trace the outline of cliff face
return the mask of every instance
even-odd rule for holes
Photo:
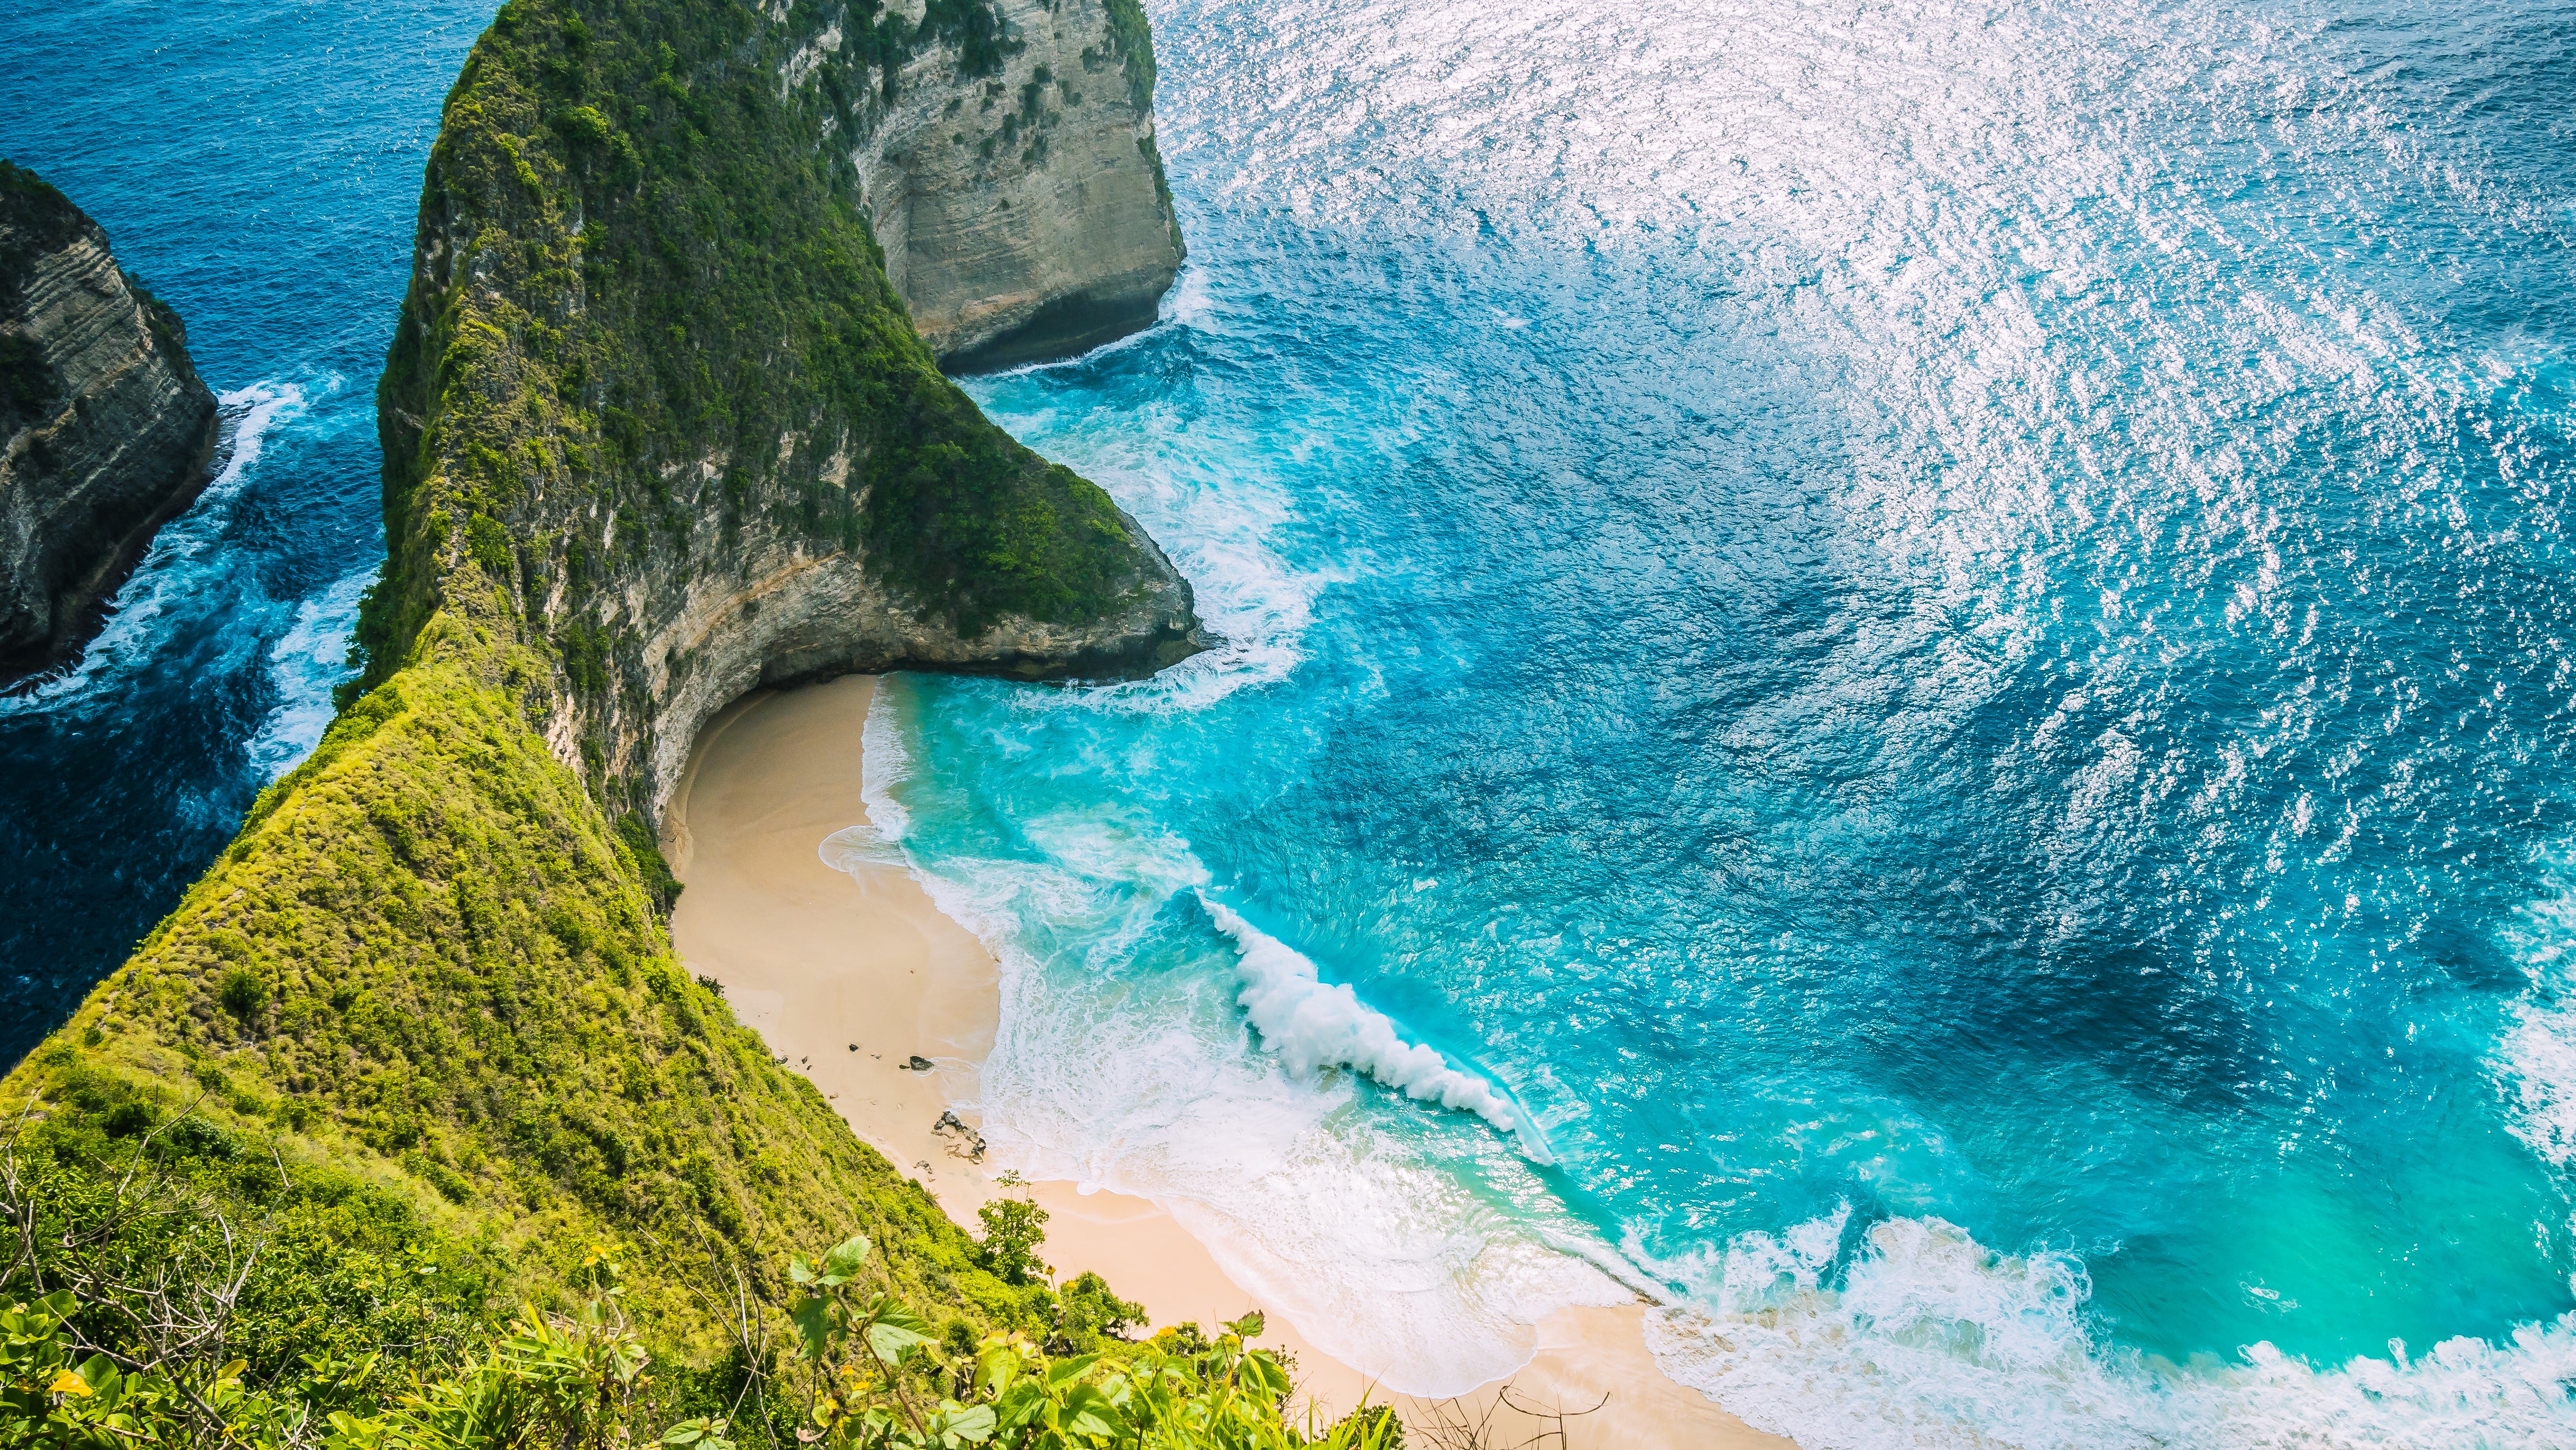
[[[72,654],[98,623],[101,605],[162,524],[186,506],[203,486],[217,431],[217,404],[190,364],[178,317],[122,273],[100,228],[57,191],[28,172],[0,161],[0,439],[0,677],[43,666]]]
[[[904,299],[915,325],[945,368],[972,371],[1072,355],[1151,325],[1184,252],[1153,139],[1151,35],[1134,0],[1004,0],[994,7],[990,42],[929,47],[901,67],[894,86],[856,111],[852,157],[888,276]],[[791,63],[791,80],[841,38],[829,28]]]

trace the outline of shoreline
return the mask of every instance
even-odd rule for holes
[[[861,1138],[920,1180],[955,1221],[973,1228],[979,1206],[1001,1194],[964,1133],[938,1128],[954,1102],[976,1100],[976,1077],[999,1024],[998,962],[972,934],[942,914],[906,869],[893,865],[827,866],[818,851],[827,835],[864,821],[861,733],[876,681],[856,675],[784,692],[759,691],[719,712],[702,730],[666,814],[663,849],[686,888],[670,921],[673,944],[687,970],[719,981],[738,1018],[816,1085]],[[1096,1269],[1121,1296],[1144,1304],[1155,1327],[1192,1319],[1207,1328],[1258,1307],[1269,1322],[1260,1344],[1295,1355],[1301,1407],[1328,1421],[1366,1398],[1395,1404],[1409,1424],[1487,1422],[1510,1443],[1556,1427],[1514,1405],[1556,1407],[1570,1447],[1785,1447],[1793,1443],[1748,1427],[1705,1397],[1664,1377],[1643,1345],[1641,1305],[1561,1310],[1537,1327],[1535,1358],[1511,1375],[1450,1401],[1373,1393],[1371,1376],[1313,1348],[1278,1311],[1232,1283],[1211,1252],[1169,1213],[1147,1200],[1051,1180],[1026,1190],[1050,1214],[1042,1253],[1061,1279]],[[915,1055],[934,1064],[927,1072],[908,1069]]]

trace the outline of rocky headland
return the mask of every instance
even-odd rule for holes
[[[922,332],[975,346],[1037,347],[1050,309],[1163,290],[1178,253],[1123,48],[1150,77],[1150,52],[1085,0],[1016,12],[961,0],[936,0],[918,13],[842,4],[751,12],[738,37],[714,21],[654,27],[633,39],[573,13],[511,5],[469,64],[428,167],[411,293],[380,391],[391,565],[361,624],[374,684],[402,660],[403,643],[439,607],[496,608],[550,666],[536,705],[548,746],[608,800],[656,813],[704,719],[746,690],[852,671],[920,667],[1043,679],[1147,674],[1200,648],[1189,587],[1140,528],[1091,483],[1039,458],[993,425],[940,373]],[[917,129],[935,115],[952,139],[932,148]],[[1099,137],[1113,132],[1124,158],[1104,167]],[[1070,51],[1073,76],[1034,80]]]
[[[1008,1275],[675,960],[665,924],[677,888],[656,846],[656,823],[704,720],[754,687],[906,666],[1054,680],[1142,676],[1202,648],[1189,587],[1154,542],[1094,484],[1018,445],[940,371],[939,353],[1069,348],[1146,318],[1180,251],[1150,138],[1151,42],[1131,1],[693,4],[670,0],[510,0],[464,63],[425,170],[412,278],[378,393],[388,562],[360,609],[362,672],[314,754],[261,795],[225,854],[67,1024],[8,1078],[0,1107],[33,1110],[50,1171],[86,1184],[148,1133],[209,1211],[310,1216],[343,1284],[366,1253],[423,1254],[482,1285],[550,1303],[597,1278],[595,1244],[632,1244],[623,1301],[678,1366],[711,1362],[728,1333],[708,1294],[752,1316],[790,1301],[786,1256],[864,1231],[894,1289],[970,1332],[1064,1324],[1055,1289]],[[353,1345],[427,1343],[382,1300],[288,1313]]]
[[[96,631],[108,599],[161,525],[189,505],[203,487],[218,431],[218,405],[190,362],[180,319],[117,264],[102,229],[54,187],[27,171],[0,161],[0,669],[2,680],[67,659]]]

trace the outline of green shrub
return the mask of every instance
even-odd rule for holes
[[[1102,1340],[1125,1340],[1129,1330],[1142,1326],[1148,1318],[1142,1304],[1118,1298],[1099,1274],[1087,1271],[1062,1286],[1059,1296],[1062,1307],[1061,1337],[1070,1352],[1099,1348]]]
[[[630,811],[619,818],[617,828],[620,839],[625,842],[634,859],[646,893],[658,913],[667,918],[684,887],[672,873],[651,827],[640,813]]]
[[[578,144],[597,146],[605,145],[615,138],[615,128],[605,115],[591,105],[560,107],[550,118],[552,125],[568,139]]]
[[[1006,1197],[984,1203],[977,1212],[985,1233],[977,1253],[977,1262],[1007,1285],[1020,1286],[1043,1280],[1051,1270],[1036,1258],[1035,1250],[1043,1241],[1048,1212],[1031,1201]]]
[[[235,967],[223,974],[218,991],[218,999],[223,1008],[235,1016],[246,1021],[255,1015],[267,1000],[268,988],[256,974],[246,967]]]
[[[686,1314],[734,1343],[703,1370],[672,1359],[669,1320],[632,1312],[627,1266],[650,1255],[614,1241],[587,1241],[564,1267],[556,1306],[499,1300],[489,1253],[453,1244],[382,1190],[332,1173],[207,1147],[231,1137],[192,1115],[173,1120],[152,1154],[104,1137],[68,1101],[0,1140],[0,1217],[12,1227],[0,1300],[0,1447],[233,1446],[249,1450],[503,1450],[644,1443],[723,1450],[759,1441],[854,1450],[952,1450],[989,1443],[1029,1450],[1387,1450],[1402,1434],[1389,1415],[1355,1415],[1313,1439],[1287,1420],[1287,1365],[1247,1343],[1263,1332],[1260,1316],[1116,1355],[1076,1354],[954,1317],[934,1335],[867,1236],[854,1234],[817,1259],[789,1258],[784,1360],[739,1287],[712,1283]],[[1066,1318],[1137,1313],[1089,1274],[1063,1306]],[[110,1086],[84,1078],[75,1097]]]

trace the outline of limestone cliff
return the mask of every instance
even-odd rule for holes
[[[921,667],[1050,678],[1146,674],[1199,648],[1188,584],[1100,489],[1010,440],[939,372],[888,273],[898,255],[917,307],[969,348],[1005,349],[1149,312],[1178,255],[1145,120],[1152,62],[1145,42],[1123,40],[1094,0],[1002,10],[983,0],[934,0],[915,14],[857,2],[652,8],[513,0],[467,62],[427,169],[413,282],[381,392],[390,562],[362,627],[375,681],[390,675],[425,619],[442,607],[489,619],[554,659],[553,677],[528,694],[550,746],[613,805],[659,811],[701,722],[746,689],[851,670]],[[878,246],[871,214],[903,236],[899,253]]]
[[[1150,325],[1184,255],[1153,135],[1151,35],[1134,0],[1004,0],[994,8],[990,42],[925,47],[852,113],[853,159],[887,272],[921,334],[945,367],[966,372],[1072,355]],[[789,64],[791,81],[817,85],[828,52],[851,44],[838,18]]]
[[[0,679],[68,657],[95,630],[104,602],[161,524],[185,507],[202,488],[217,432],[217,405],[190,362],[178,317],[119,269],[102,229],[54,188],[23,170],[0,161],[0,440]]]

